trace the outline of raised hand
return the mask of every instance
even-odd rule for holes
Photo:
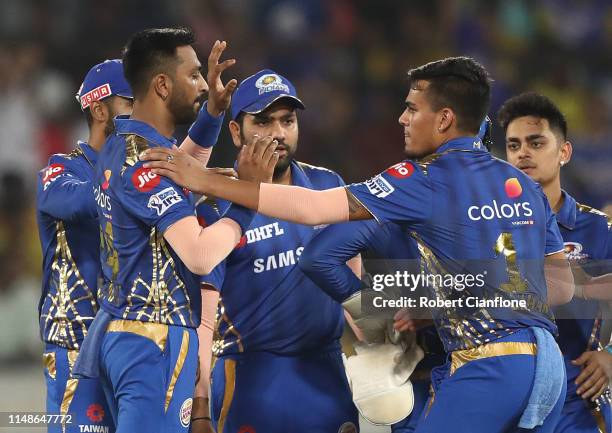
[[[208,107],[208,111],[211,115],[216,117],[229,108],[231,100],[231,96],[237,87],[237,79],[232,79],[224,86],[220,75],[228,68],[236,63],[236,59],[229,59],[219,63],[220,57],[227,46],[226,42],[217,40],[211,50],[208,60],[208,64],[207,81],[209,86]]]
[[[254,140],[250,143],[243,145],[238,156],[238,165],[237,170],[239,179],[255,182],[272,182],[274,169],[279,158],[279,154],[276,150],[278,142],[270,136],[261,138],[254,135]]]

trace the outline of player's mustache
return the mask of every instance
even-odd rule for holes
[[[521,169],[530,168],[535,168],[536,166],[533,162],[529,161],[522,161],[517,164],[517,168]]]
[[[203,105],[207,98],[208,92],[204,92],[198,96],[194,101],[194,105],[196,103],[200,103],[200,105]]]

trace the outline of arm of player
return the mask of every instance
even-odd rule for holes
[[[179,149],[154,148],[147,149],[141,158],[147,162],[144,166],[161,175],[168,177],[178,184],[195,192],[224,199],[257,211],[262,214],[292,222],[311,225],[333,223],[372,218],[370,212],[361,205],[346,189],[341,187],[320,191],[294,186],[278,185],[225,178],[200,166],[194,158]],[[276,164],[278,153],[271,137],[264,137],[253,144],[243,146],[238,157],[238,172],[241,179],[253,178],[247,174],[252,171],[261,170],[262,166],[271,172]],[[171,162],[166,159],[170,154],[173,158]]]
[[[361,281],[358,274],[352,271],[347,262],[362,251],[367,249],[372,229],[368,223],[362,222],[351,223],[330,225],[323,230],[306,245],[298,263],[301,270],[319,287],[338,302],[342,302],[362,288]]]
[[[544,269],[547,286],[548,303],[553,306],[560,305],[570,302],[574,295],[574,279],[570,265],[563,252],[559,252],[546,256],[545,260]]]
[[[221,73],[234,64],[236,60],[230,59],[219,63],[220,57],[227,45],[225,41],[216,41],[211,50],[208,60],[208,68],[207,81],[209,86],[208,99],[201,108],[195,121],[190,128],[187,136],[179,147],[183,150],[194,157],[205,167],[208,163],[213,147],[217,141],[223,123],[224,113],[230,105],[231,97],[237,86],[237,80],[232,79],[225,86],[221,80]]]
[[[73,221],[84,218],[92,218],[97,216],[97,211],[92,182],[86,179],[82,179],[64,161],[56,162],[52,159],[49,166],[41,172],[39,181],[41,184],[38,191],[37,204],[39,210],[57,219],[68,221]]]
[[[205,228],[200,227],[195,216],[186,217],[179,220],[166,229],[164,237],[179,257],[191,272],[201,275],[209,274],[233,249],[240,240],[243,232],[250,223],[254,215],[252,212],[232,205],[224,218]]]
[[[212,355],[212,346],[215,318],[219,297],[219,292],[210,285],[202,284],[201,292],[202,296],[201,323],[197,330],[199,342],[199,379],[196,384],[195,397],[209,399],[208,391],[210,382],[210,374]],[[209,416],[208,412],[205,416]]]
[[[210,375],[212,356],[212,349],[214,322],[219,294],[213,287],[203,284],[202,287],[202,300],[201,323],[197,330],[199,342],[199,361],[198,372],[192,410],[192,421],[191,432],[196,433],[205,433],[214,432],[210,418],[209,399]]]

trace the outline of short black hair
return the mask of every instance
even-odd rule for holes
[[[567,122],[564,115],[556,105],[547,97],[534,92],[525,92],[509,99],[503,104],[498,113],[498,121],[500,126],[506,131],[509,124],[518,117],[532,116],[548,120],[550,128],[556,130],[561,133],[564,140],[567,138]]]
[[[158,73],[174,74],[172,67],[176,59],[176,48],[192,44],[196,41],[194,31],[187,27],[173,27],[171,28],[157,28],[140,31],[132,36],[124,48],[122,56],[125,76],[132,89],[135,97],[142,96],[146,91],[151,78]]]
[[[429,82],[426,95],[432,107],[436,111],[446,107],[451,108],[457,116],[457,128],[463,131],[477,133],[481,124],[485,118],[489,108],[491,88],[491,80],[488,73],[484,67],[473,59],[468,57],[451,57],[429,63],[409,71],[408,76],[409,84],[412,89],[418,80],[424,80]]]

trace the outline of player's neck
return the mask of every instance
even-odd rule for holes
[[[543,190],[548,200],[550,206],[553,212],[557,213],[561,208],[563,204],[563,196],[560,184],[560,180],[557,176],[557,178],[546,185],[542,185]]]
[[[172,137],[176,126],[172,117],[165,107],[158,104],[148,103],[146,99],[141,101],[135,100],[133,110],[130,119],[137,120],[143,122],[153,127],[159,133],[163,136],[168,138]]]
[[[287,185],[291,185],[292,178],[291,175],[291,166],[288,166],[286,170],[278,175],[278,176],[274,175],[273,178],[273,183],[276,184]]]
[[[90,130],[88,139],[87,144],[94,150],[99,153],[102,149],[107,138],[104,134],[104,128],[103,126],[100,128],[92,127]]]

